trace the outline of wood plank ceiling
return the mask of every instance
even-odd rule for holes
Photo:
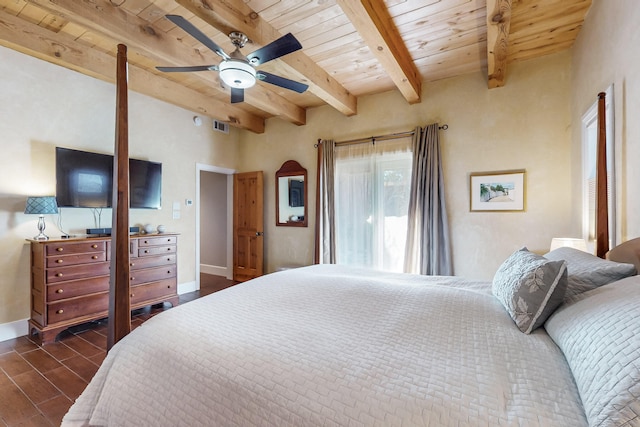
[[[592,0],[0,0],[0,44],[24,53],[106,81],[115,81],[115,56],[119,42],[128,46],[130,89],[257,133],[264,132],[264,119],[275,116],[298,125],[305,125],[307,108],[327,104],[346,115],[357,115],[357,97],[397,89],[410,104],[422,102],[422,83],[482,70],[487,76],[488,89],[508,84],[508,67],[510,63],[554,53],[571,47],[580,29]],[[290,32],[301,42],[303,49],[262,65],[258,69],[308,84],[310,89],[301,94],[262,82],[246,90],[244,103],[230,104],[229,88],[222,86],[217,72],[161,73],[154,68],[159,65],[172,66],[218,64],[221,58],[165,18],[166,14],[182,15],[229,53],[234,49],[226,34],[240,30],[251,39],[242,52],[246,54]]]

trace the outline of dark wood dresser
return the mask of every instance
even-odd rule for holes
[[[29,323],[29,335],[37,342],[46,343],[55,341],[57,334],[69,327],[108,316],[110,269],[110,237],[87,238],[39,241],[31,240],[31,317]],[[131,235],[130,240],[130,285],[131,309],[169,301],[174,306],[178,304],[177,287],[177,235],[169,233],[145,235]]]

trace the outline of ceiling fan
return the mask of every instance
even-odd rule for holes
[[[239,32],[233,32],[228,35],[236,49],[230,54],[225,53],[223,49],[182,16],[176,15],[166,15],[166,18],[178,26],[218,55],[223,58],[219,65],[210,65],[175,67],[168,67],[160,66],[156,67],[159,71],[168,72],[219,71],[221,80],[231,89],[231,103],[244,102],[244,89],[252,87],[259,80],[300,93],[304,92],[308,87],[308,85],[263,71],[258,71],[255,67],[303,48],[296,38],[290,33],[255,51],[245,56],[239,51],[248,41],[247,35]]]

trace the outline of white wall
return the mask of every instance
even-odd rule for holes
[[[570,53],[566,52],[509,66],[506,87],[488,90],[486,77],[482,72],[423,85],[422,103],[409,106],[397,91],[359,98],[357,116],[346,117],[328,106],[307,110],[307,125],[299,127],[276,119],[268,120],[265,135],[241,132],[241,170],[263,170],[265,174],[265,264],[268,272],[287,264],[308,264],[312,263],[315,217],[316,151],[313,146],[319,138],[341,140],[411,130],[416,126],[436,122],[449,124],[449,129],[441,133],[446,191],[453,246],[455,274],[476,279],[490,279],[502,261],[513,251],[524,245],[535,251],[547,251],[552,236],[565,235],[570,231],[571,192]],[[469,174],[473,172],[505,170],[510,169],[527,169],[526,211],[522,213],[469,213]],[[309,228],[275,227],[275,172],[285,160],[295,160],[309,170]]]
[[[55,147],[60,146],[89,151],[114,153],[115,86],[19,53],[0,46],[0,96],[0,133],[2,152],[0,159],[0,250],[3,254],[0,265],[0,341],[2,334],[2,325],[27,319],[30,313],[29,296],[29,248],[25,239],[36,235],[37,216],[23,214],[26,197],[30,195],[53,195],[55,191]],[[163,163],[162,210],[131,210],[131,225],[164,224],[167,230],[180,233],[178,259],[178,284],[189,285],[195,281],[195,206],[185,206],[185,199],[195,199],[195,164],[200,163],[235,169],[238,158],[236,129],[232,129],[229,135],[212,131],[210,118],[200,127],[195,127],[192,120],[194,113],[130,91],[129,98],[129,130],[130,156]],[[63,225],[67,232],[80,233],[95,224],[91,210],[65,208],[62,212]],[[55,225],[56,215],[47,215],[47,232],[52,237],[61,236]],[[111,210],[104,209],[101,226],[111,226]],[[180,219],[173,219],[172,206],[175,201],[180,207]]]
[[[227,223],[227,175],[213,172],[200,171],[200,263],[207,266],[227,267],[227,228],[233,225]]]
[[[616,178],[617,224],[617,241],[620,242],[640,236],[640,221],[638,217],[640,210],[640,169],[638,165],[640,158],[640,46],[640,32],[637,27],[640,20],[640,2],[633,0],[618,0],[614,1],[594,0],[573,50],[573,61],[571,81],[571,99],[573,136],[572,141],[573,168],[572,173],[573,215],[575,228],[581,225],[581,139],[580,131],[581,117],[596,100],[598,93],[606,90],[609,85],[614,84]],[[577,228],[574,234],[579,235],[581,229]]]

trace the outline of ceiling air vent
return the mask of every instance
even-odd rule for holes
[[[227,134],[229,133],[229,124],[221,121],[213,120],[213,129],[220,132]]]

